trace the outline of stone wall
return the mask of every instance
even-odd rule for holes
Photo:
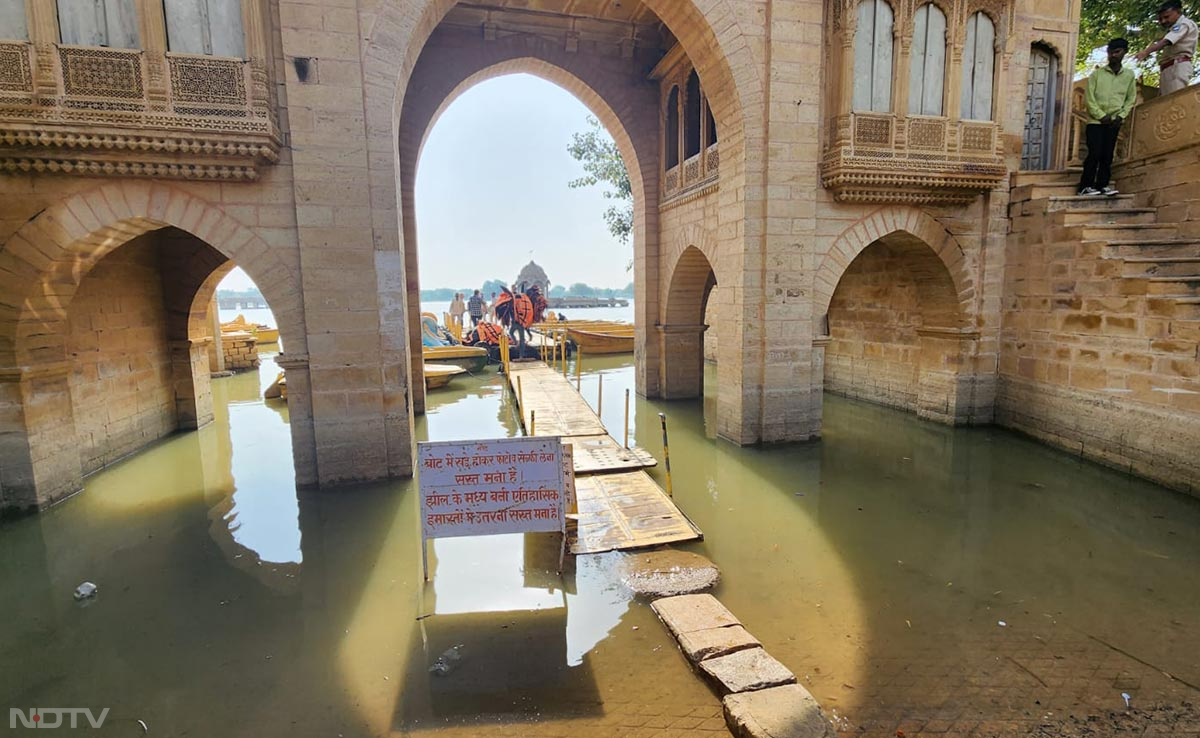
[[[256,344],[257,340],[253,335],[243,332],[234,332],[230,333],[223,333],[221,339],[221,347],[224,359],[225,370],[237,372],[256,369],[260,363]]]
[[[78,447],[83,473],[94,471],[176,430],[176,406],[170,354],[167,347],[166,320],[156,246],[152,237],[142,236],[115,250],[83,279],[68,312],[66,348],[71,364],[70,389]]]

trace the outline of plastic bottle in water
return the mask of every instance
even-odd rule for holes
[[[459,644],[450,648],[443,652],[429,669],[430,673],[439,676],[446,676],[453,672],[464,658],[464,644]]]

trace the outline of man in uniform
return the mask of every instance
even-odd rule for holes
[[[1200,35],[1197,24],[1182,14],[1181,0],[1169,0],[1159,7],[1158,20],[1161,26],[1167,31],[1163,38],[1155,42],[1134,56],[1139,62],[1144,61],[1150,54],[1166,49],[1159,57],[1160,75],[1160,94],[1169,94],[1187,87],[1191,80],[1193,69],[1193,58],[1196,52],[1197,40]]]
[[[1109,185],[1113,156],[1121,127],[1136,102],[1136,86],[1133,71],[1121,65],[1128,48],[1128,42],[1120,37],[1110,41],[1107,47],[1108,64],[1096,68],[1087,80],[1085,98],[1088,115],[1086,130],[1087,154],[1077,194],[1085,196],[1105,195],[1110,197],[1118,194],[1117,189]]]

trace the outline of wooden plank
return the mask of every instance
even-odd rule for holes
[[[575,480],[579,504],[579,521],[575,529],[568,532],[568,543],[573,554],[587,554],[649,547],[703,538],[700,530],[692,524],[647,474],[641,471],[625,473],[580,477]]]

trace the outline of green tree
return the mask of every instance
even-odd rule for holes
[[[1162,36],[1163,32],[1157,21],[1157,10],[1163,0],[1083,0],[1082,5],[1076,64],[1076,71],[1083,74],[1090,73],[1092,66],[1090,58],[1093,51],[1106,46],[1109,40],[1120,37],[1126,38],[1131,46],[1126,64],[1141,68],[1143,84],[1157,84],[1158,70],[1154,56],[1139,65],[1131,56]],[[1194,18],[1189,7],[1192,3],[1184,2],[1184,14]]]
[[[596,296],[596,292],[594,288],[584,283],[574,283],[567,288],[567,295],[575,297],[592,297]]]
[[[507,285],[503,280],[493,279],[484,282],[481,288],[482,294],[486,299],[491,299],[492,293],[500,294],[503,288],[507,287]]]
[[[608,187],[604,193],[605,198],[616,201],[604,214],[604,218],[612,235],[624,244],[628,242],[633,226],[633,200],[631,184],[625,164],[615,143],[595,117],[588,116],[587,121],[591,130],[574,134],[568,150],[572,157],[583,164],[586,175],[568,183],[571,188],[581,188],[602,184]]]

